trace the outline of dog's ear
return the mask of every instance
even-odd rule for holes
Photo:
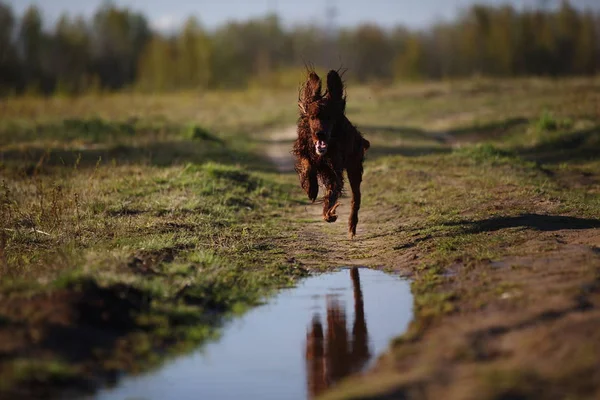
[[[341,78],[337,71],[333,70],[330,70],[327,75],[327,87],[328,95],[331,100],[339,101],[343,100],[344,94],[344,86]]]
[[[305,99],[310,100],[308,101],[314,100],[321,96],[322,83],[320,77],[313,71],[311,71],[308,76],[307,80],[304,87],[304,95]]]
[[[307,105],[321,97],[322,83],[320,77],[313,71],[311,71],[308,76],[306,81],[302,87],[299,98],[298,106],[303,114],[306,114]]]

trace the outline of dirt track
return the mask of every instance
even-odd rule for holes
[[[367,232],[374,232],[378,230],[377,215],[371,210],[365,208],[361,209],[359,216],[360,220],[357,230],[357,240],[351,240],[347,238],[347,219],[350,213],[349,206],[350,200],[346,181],[345,191],[340,201],[341,205],[336,211],[339,217],[336,223],[330,224],[323,221],[322,216],[322,204],[320,197],[324,191],[321,186],[319,199],[313,204],[307,203],[296,207],[294,211],[295,218],[312,221],[301,225],[299,234],[303,246],[292,246],[288,249],[296,259],[301,259],[303,264],[310,266],[358,266],[383,267],[388,265],[382,254],[377,257],[366,256],[385,242],[375,236],[368,239],[360,238]],[[294,161],[291,151],[293,142],[296,137],[296,126],[291,126],[286,128],[266,133],[268,146],[266,152],[268,158],[280,173],[294,174]],[[334,240],[336,241],[335,251],[324,253],[319,251],[318,247]],[[323,257],[304,257],[300,254],[317,250]]]

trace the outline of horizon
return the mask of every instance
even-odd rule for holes
[[[301,24],[312,23],[319,25],[330,23],[337,27],[349,27],[367,23],[372,23],[388,28],[403,26],[413,29],[423,29],[440,22],[455,19],[461,11],[477,3],[493,6],[499,6],[509,4],[518,10],[537,8],[557,8],[562,0],[443,0],[423,0],[418,4],[406,1],[394,2],[387,0],[356,1],[322,0],[306,0],[302,3],[286,0],[261,0],[250,3],[243,0],[228,0],[215,4],[205,0],[201,0],[193,4],[186,0],[174,0],[167,2],[160,0],[115,0],[110,2],[119,7],[125,7],[145,15],[153,29],[163,32],[172,32],[177,30],[187,18],[194,16],[209,30],[215,29],[228,22],[241,21],[273,14],[279,17],[283,25],[288,27]],[[8,0],[7,3],[19,17],[29,6],[34,5],[42,12],[45,25],[53,25],[62,14],[66,13],[71,16],[81,15],[89,19],[104,1],[84,2],[73,0],[53,0],[51,4],[37,0]],[[571,5],[579,9],[600,10],[600,4],[595,0],[571,0]]]

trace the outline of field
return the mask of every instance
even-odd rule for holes
[[[358,237],[351,241],[346,236],[347,197],[343,198],[339,222],[326,225],[319,216],[320,207],[308,203],[289,164],[297,92],[284,90],[145,96],[127,93],[71,98],[22,98],[1,100],[0,134],[0,397],[56,395],[62,389],[92,391],[100,384],[114,381],[122,371],[133,373],[148,370],[218,334],[223,321],[245,311],[278,289],[312,273],[344,265],[361,265],[398,272],[412,279],[415,320],[367,376],[353,378],[335,388],[327,398],[594,398],[600,395],[600,311],[600,80],[482,80],[348,88],[348,116],[373,144],[367,156]]]

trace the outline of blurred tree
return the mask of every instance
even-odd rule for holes
[[[30,6],[26,11],[21,21],[18,37],[18,48],[22,61],[22,72],[23,78],[29,91],[36,92],[42,89],[42,86],[46,86],[44,75],[43,55],[42,52],[44,48],[45,37],[42,31],[42,21],[40,11],[34,6]]]
[[[557,48],[554,53],[558,71],[569,73],[574,73],[574,57],[579,37],[580,25],[580,18],[576,9],[573,8],[568,0],[563,0],[557,15],[555,18],[557,30],[553,45]]]
[[[370,24],[364,24],[352,30],[346,30],[341,32],[339,40],[340,56],[341,63],[348,68],[350,77],[354,77],[361,82],[365,82],[376,79],[389,79],[392,75],[393,54],[390,40],[387,34],[380,27]]]
[[[403,51],[398,56],[395,61],[395,77],[398,79],[410,79],[412,80],[421,79],[425,77],[424,73],[426,60],[424,46],[423,47],[424,39],[417,34],[413,34],[407,39]]]
[[[423,62],[426,68],[423,72],[424,76],[437,79],[456,75],[460,67],[460,55],[457,50],[457,44],[459,40],[458,30],[452,25],[445,23],[441,23],[434,26],[429,34],[424,43],[425,48],[424,53],[425,60]]]
[[[488,53],[487,43],[489,42],[491,19],[490,11],[486,6],[480,5],[475,5],[462,16],[462,20],[459,25],[461,31],[459,52],[462,62],[461,69],[463,74],[468,75],[485,73],[488,69],[491,63]]]
[[[562,70],[564,74],[568,74],[568,63],[560,62],[560,57],[559,43],[553,27],[554,16],[542,11],[537,11],[533,13],[532,26],[532,30],[531,34],[534,38],[534,45],[532,49],[526,49],[527,53],[527,73],[535,75],[558,75]]]
[[[178,81],[181,87],[206,88],[210,82],[211,76],[211,42],[209,37],[201,27],[196,18],[191,17],[186,22],[182,31],[177,40],[177,69]]]
[[[574,38],[575,44],[574,55],[573,53],[572,73],[577,74],[594,74],[597,70],[599,53],[598,48],[599,41],[597,36],[596,27],[593,14],[588,11],[581,16],[578,35]]]
[[[96,13],[93,19],[91,49],[93,68],[93,72],[98,75],[103,86],[113,89],[121,88],[134,82],[136,69],[140,54],[151,34],[146,18],[140,14],[133,13],[126,9],[120,9],[107,2]]]
[[[15,20],[11,7],[0,2],[0,95],[7,94],[19,89],[22,84],[19,72],[19,65],[17,53],[13,40],[13,34],[15,26]]]
[[[89,49],[90,43],[90,37],[85,22],[81,17],[71,20],[65,13],[59,19],[56,25],[53,41],[53,48],[52,71],[57,83],[57,91],[70,94],[81,93],[91,85],[91,79],[89,75],[90,59]]]
[[[324,56],[323,44],[326,39],[327,35],[324,29],[316,25],[312,25],[296,26],[289,35],[290,49],[290,63],[299,66],[311,63],[320,66],[326,66],[326,60]]]
[[[292,81],[299,68],[309,65],[319,68],[348,68],[347,78],[363,82],[394,79],[439,79],[479,74],[495,76],[548,75],[555,76],[593,74],[600,70],[600,14],[575,8],[566,0],[557,8],[548,8],[517,10],[509,6],[475,5],[463,11],[456,20],[437,24],[427,29],[414,31],[401,27],[390,30],[371,24],[340,30],[314,24],[283,28],[277,15],[225,24],[208,33],[195,18],[189,18],[180,30],[168,36],[150,30],[147,19],[141,14],[105,1],[90,20],[62,15],[51,31],[44,31],[40,11],[35,7],[29,7],[20,19],[14,16],[11,9],[0,0],[0,94],[33,90],[79,93],[98,87],[116,90],[133,85],[148,90],[167,90],[215,87],[244,87],[250,84],[269,85]]]
[[[158,35],[154,35],[150,41],[145,47],[139,61],[138,70],[138,82],[139,87],[145,90],[158,91],[171,90],[175,88],[177,77],[175,73],[176,67],[176,56],[174,46],[166,39]]]
[[[487,39],[487,45],[486,52],[490,58],[487,72],[493,75],[508,76],[515,74],[516,55],[515,53],[516,47],[514,33],[517,26],[515,12],[511,6],[504,6],[496,12],[491,14],[491,22]]]
[[[213,38],[213,82],[215,86],[231,87],[236,86],[245,86],[251,77],[257,76],[263,80],[292,57],[293,50],[286,46],[287,41],[278,17],[274,15],[270,15],[264,18],[254,19],[244,23],[234,22],[228,23],[216,31]]]

